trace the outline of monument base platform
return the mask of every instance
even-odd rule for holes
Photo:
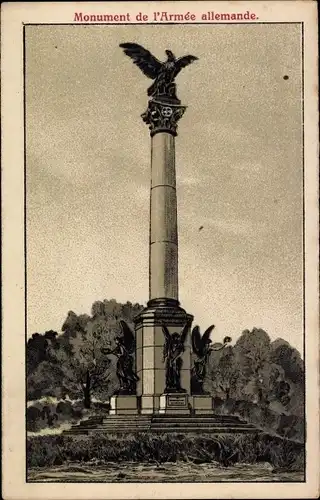
[[[190,396],[185,393],[171,392],[173,393],[165,393],[160,396],[142,396],[140,400],[136,395],[116,395],[110,398],[110,415],[154,415],[158,414],[195,415],[213,415],[213,398],[208,395],[198,395]]]

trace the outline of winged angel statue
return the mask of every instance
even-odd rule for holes
[[[190,324],[188,322],[184,327],[181,334],[177,333],[177,332],[170,334],[168,328],[164,325],[161,326],[165,337],[165,341],[163,353],[163,360],[166,364],[166,385],[165,392],[185,392],[185,390],[181,388],[180,374],[183,362],[181,356],[185,350],[184,345],[188,332]]]
[[[213,345],[210,336],[211,333],[215,327],[214,325],[211,325],[204,333],[201,337],[199,326],[195,326],[192,331],[192,346],[193,352],[197,355],[198,359],[195,361],[193,370],[194,380],[193,384],[196,388],[197,392],[203,393],[202,387],[206,374],[206,368],[207,364],[210,354],[214,351],[219,351],[225,348],[227,344],[231,342],[231,337],[224,337],[223,343],[214,343]]]
[[[176,95],[176,87],[174,80],[178,74],[182,69],[198,59],[197,57],[191,55],[187,55],[177,59],[170,50],[166,50],[167,61],[161,62],[146,49],[135,43],[123,43],[119,46],[124,49],[124,53],[129,56],[145,75],[154,81],[147,91],[148,95],[153,98],[162,97],[170,98],[174,100],[179,101]]]
[[[115,349],[105,348],[101,348],[102,353],[107,355],[114,354],[117,358],[117,367],[116,371],[120,386],[118,393],[121,394],[133,394],[135,391],[135,384],[139,379],[137,375],[135,374],[133,366],[133,356],[135,345],[135,341],[133,333],[125,321],[120,320],[120,324],[122,332],[122,336],[115,339],[116,345]]]

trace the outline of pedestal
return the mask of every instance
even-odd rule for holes
[[[134,395],[115,395],[110,398],[110,406],[111,406],[109,414],[112,415],[130,415],[130,414],[134,415],[138,414],[138,410],[137,397]]]
[[[207,395],[199,395],[191,397],[193,400],[192,404],[193,408],[193,413],[197,415],[198,414],[212,414],[213,412],[213,399],[211,396]]]
[[[194,318],[177,305],[177,301],[150,301],[148,306],[135,320],[136,342],[136,366],[139,379],[137,383],[137,396],[141,396],[141,414],[159,413],[160,407],[160,397],[165,393],[166,377],[166,369],[165,362],[163,358],[165,338],[161,325],[165,324],[171,334],[175,332],[180,334],[187,322]],[[181,386],[188,396],[190,393],[190,373],[191,365],[190,342],[190,333],[189,331],[184,346],[184,352],[182,356],[182,367],[180,373]]]
[[[190,414],[189,399],[188,394],[176,393],[166,393],[160,396],[160,403],[159,414]]]

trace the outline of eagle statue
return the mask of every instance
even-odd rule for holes
[[[145,75],[154,81],[147,91],[148,96],[155,98],[160,97],[164,97],[178,100],[176,96],[176,90],[174,80],[178,74],[182,69],[198,59],[197,57],[190,55],[183,56],[177,59],[170,50],[166,50],[167,59],[165,62],[161,62],[146,49],[135,43],[123,43],[119,46],[124,49],[124,53],[132,59],[134,63],[138,66]]]

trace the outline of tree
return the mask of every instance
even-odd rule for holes
[[[212,352],[209,359],[209,375],[210,381],[206,382],[212,386],[210,392],[215,396],[221,397],[227,400],[231,398],[235,400],[243,400],[246,396],[244,391],[250,379],[249,371],[250,373],[249,366],[244,367],[243,360],[237,351],[235,347],[229,346],[222,351],[218,352]]]
[[[121,319],[127,322],[131,328],[133,325],[133,319],[143,310],[143,306],[139,304],[132,304],[131,302],[127,302],[123,304],[118,303],[115,299],[110,299],[112,300],[97,301],[93,303],[91,310],[92,317],[93,319],[97,318],[102,317],[109,321],[116,320],[117,323]]]
[[[119,324],[121,319],[127,322],[129,326],[133,328],[133,318],[142,311],[143,306],[129,302],[121,305],[113,299],[94,302],[92,306],[92,316],[85,314],[78,315],[70,310],[62,326],[62,334],[50,330],[44,334],[35,333],[28,341],[26,348],[27,355],[28,385],[28,398],[39,398],[45,394],[55,396],[67,394],[72,397],[83,397],[86,406],[90,406],[92,395],[102,398],[110,396],[118,388],[118,380],[116,374],[116,356],[107,357],[101,353],[101,347],[114,347],[114,339],[121,331]]]
[[[243,388],[243,393],[251,400],[261,403],[265,396],[265,392],[263,389],[264,374],[265,367],[269,365],[270,361],[270,339],[267,333],[261,329],[254,328],[251,332],[247,330],[244,331],[234,346],[234,353],[236,357],[237,364],[240,368],[241,374],[241,378],[247,383]]]
[[[305,381],[304,368],[304,364],[299,352],[286,341],[282,339],[278,339],[271,343],[271,358],[273,362],[280,366],[284,373],[284,382],[290,386],[289,392],[287,385],[286,388],[287,394],[284,394],[285,390],[283,385],[278,389],[281,393],[281,397],[286,399],[288,410],[293,414],[303,417],[304,415],[304,395],[305,389],[304,385]]]
[[[295,383],[304,383],[304,365],[303,361],[299,352],[294,348],[286,341],[282,339],[278,339],[271,343],[271,358],[274,362],[282,367],[285,373],[286,377]]]
[[[72,338],[76,336],[78,332],[85,332],[88,323],[91,317],[87,315],[81,315],[79,316],[72,311],[68,311],[67,317],[62,326],[62,330],[63,334],[62,336],[66,343]]]
[[[213,350],[210,354],[208,366],[208,374],[205,383],[205,387],[212,395],[217,396],[223,395],[224,399],[229,399],[231,394],[235,394],[237,383],[239,376],[239,372],[232,346],[228,346],[223,350],[215,352]]]
[[[110,369],[111,361],[101,353],[101,348],[103,344],[111,345],[114,339],[114,336],[103,318],[98,318],[88,322],[84,331],[75,332],[69,340],[71,348],[71,352],[65,349],[60,349],[55,352],[56,362],[60,364],[62,368],[64,376],[64,385],[73,391],[77,390],[82,393],[85,407],[90,409],[92,394],[99,389],[106,393],[112,375]]]
[[[251,332],[249,330],[245,330],[237,341],[234,348],[236,356],[240,359],[244,370],[249,376],[252,374],[258,374],[261,368],[270,358],[270,339],[267,333],[261,329],[254,328]]]
[[[59,397],[61,394],[61,388],[64,382],[64,373],[61,366],[59,364],[46,361],[42,361],[35,369],[33,372],[28,375],[27,382],[27,396],[28,400],[34,400],[46,396],[52,396]]]
[[[225,395],[226,400],[230,398],[230,393],[236,390],[237,381],[239,380],[239,368],[236,363],[236,359],[233,351],[231,347],[226,349],[220,360],[218,367],[218,380],[219,386],[222,391]]]
[[[50,347],[56,345],[58,333],[52,330],[45,332],[45,334],[34,333],[27,343],[26,350],[27,374],[29,375],[35,371],[41,362],[49,360],[49,355]]]

